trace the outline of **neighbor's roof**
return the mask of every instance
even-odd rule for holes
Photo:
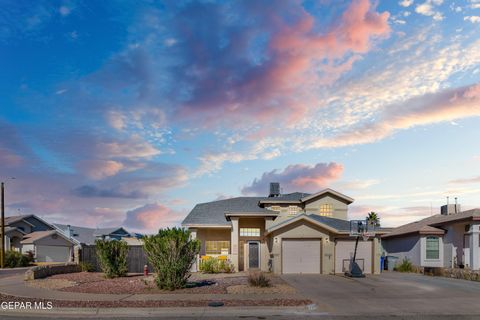
[[[49,230],[47,231],[38,231],[25,235],[23,241],[22,239],[21,244],[32,244],[39,240],[52,235],[56,234],[65,240],[69,242],[73,243],[72,241],[56,230]]]
[[[447,215],[440,215],[440,214],[428,217],[424,219],[403,225],[393,229],[390,233],[382,237],[385,238],[399,236],[415,233],[426,234],[444,234],[444,230],[441,227],[448,224],[464,220],[480,220],[480,209],[472,209],[455,214]]]
[[[19,215],[15,216],[11,216],[5,217],[5,225],[7,226],[14,223],[24,220],[24,219],[32,216],[34,215]],[[32,224],[27,221],[24,221],[24,222],[33,226]],[[0,224],[1,226],[1,222],[0,220]]]
[[[104,228],[89,228],[70,225],[71,233],[72,238],[83,244],[94,244],[97,237],[112,234],[116,231],[121,229],[128,233],[129,232],[122,227]],[[60,224],[54,224],[58,229],[62,231],[63,234],[67,234],[68,225]]]
[[[6,226],[5,228],[5,232],[6,234],[12,232],[16,231],[22,233],[24,235],[27,233],[21,230],[16,227]]]

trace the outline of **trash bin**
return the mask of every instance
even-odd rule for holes
[[[383,271],[385,267],[385,256],[381,256],[380,259],[380,272],[384,272]]]
[[[388,271],[393,271],[396,264],[399,258],[394,256],[388,256],[386,257],[387,261],[387,265]]]

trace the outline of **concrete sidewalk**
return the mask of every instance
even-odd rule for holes
[[[71,301],[175,301],[179,300],[184,301],[209,300],[256,300],[260,298],[265,298],[265,300],[278,299],[305,299],[303,296],[297,295],[295,297],[290,294],[270,294],[267,296],[263,295],[241,294],[150,294],[102,294],[82,293],[59,291],[33,287],[27,285],[22,276],[14,276],[6,278],[0,279],[0,293],[19,297]]]

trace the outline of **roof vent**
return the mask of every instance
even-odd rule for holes
[[[280,183],[276,182],[271,182],[270,184],[270,188],[269,197],[276,197],[280,196]]]
[[[458,213],[461,211],[460,208],[460,204],[458,204],[458,200],[456,196],[455,199],[455,204],[450,204],[449,201],[449,197],[447,197],[447,204],[442,206],[441,207],[441,215],[449,215]]]

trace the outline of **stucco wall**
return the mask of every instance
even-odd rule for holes
[[[267,245],[266,241],[263,236],[265,231],[265,218],[239,218],[239,232],[241,228],[260,228],[260,237],[248,236],[239,236],[240,245],[239,246],[239,270],[248,270],[248,241],[256,241],[260,242],[260,268],[264,271],[268,271],[268,264],[269,254]]]
[[[444,239],[445,249],[450,248],[452,251],[452,261],[453,265],[465,264],[469,264],[469,261],[465,261],[464,252],[464,243],[465,227],[468,223],[456,223],[458,224],[453,224],[446,227],[446,232],[443,238]],[[450,261],[445,261],[445,267],[451,267],[448,262]],[[447,259],[447,255],[445,252],[445,259]]]
[[[411,261],[413,265],[419,266],[421,265],[420,258],[420,241],[419,235],[411,235],[403,237],[388,238],[382,239],[382,244],[388,256],[389,255],[395,256],[399,258],[398,262],[401,262],[405,257]]]
[[[293,239],[313,238],[317,239],[324,238],[329,238],[329,234],[328,231],[321,228],[303,220],[301,220],[274,231],[271,235],[271,239],[270,254],[273,258],[273,273],[281,273],[281,265],[282,257],[281,259],[282,247],[282,239],[288,238]],[[328,265],[325,269],[327,274],[332,267]],[[328,250],[326,254],[331,253],[331,250]]]
[[[198,228],[197,231],[196,238],[200,240],[201,242],[201,246],[200,255],[205,255],[205,241],[209,240],[226,241],[230,241],[231,236],[231,232],[229,228]]]
[[[339,219],[348,220],[348,205],[333,196],[327,195],[323,197],[307,203],[305,206],[305,210],[307,214],[319,214],[320,210],[320,206],[323,204],[332,204],[333,208],[332,216],[330,217]]]
[[[35,242],[36,245],[47,246],[66,246],[70,247],[74,245],[70,243],[70,242],[60,236],[56,235],[55,234],[50,236],[40,239],[36,241]]]

